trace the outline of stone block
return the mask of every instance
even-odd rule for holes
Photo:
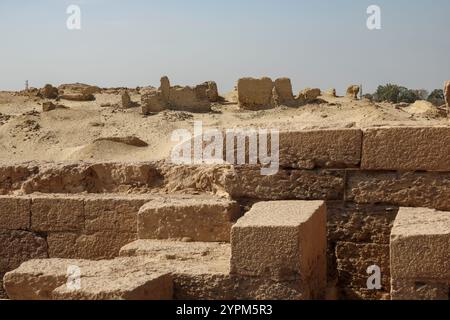
[[[84,206],[82,197],[68,197],[52,196],[33,197],[31,207],[31,227],[33,231],[42,232],[49,232],[76,231],[83,230],[84,226]]]
[[[30,226],[31,199],[26,197],[12,197],[0,196],[0,229],[17,230],[28,230]]]
[[[138,235],[140,239],[175,239],[188,238],[194,241],[201,241],[212,242],[217,241],[229,242],[231,227],[239,216],[240,210],[236,202],[218,198],[206,197],[185,197],[183,198],[168,198],[152,201],[144,205],[139,212],[138,219]]]
[[[391,266],[392,278],[395,280],[401,279],[426,280],[433,280],[430,282],[439,282],[450,283],[450,212],[442,212],[430,209],[420,208],[400,208],[399,212],[394,224],[391,235]]]
[[[371,128],[364,131],[363,139],[362,160],[361,165],[362,169],[373,170],[426,171],[450,171],[450,127],[388,127],[386,128]]]
[[[316,290],[326,287],[326,207],[324,201],[281,201],[279,202],[261,202],[254,205],[250,211],[233,226],[231,236],[232,255],[231,260],[231,273],[235,275],[258,277],[265,277],[277,280],[298,280],[303,284],[310,284],[311,280],[317,283]]]

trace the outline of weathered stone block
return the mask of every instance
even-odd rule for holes
[[[46,259],[44,260],[31,260],[22,264],[16,269],[6,274],[3,279],[4,281],[4,287],[10,299],[17,300],[51,300],[51,294],[53,290],[67,281],[67,268],[71,265],[82,267],[80,261],[75,260],[65,261],[62,263],[56,264],[54,259]]]
[[[85,203],[85,224],[87,232],[108,231],[135,233],[137,232],[137,220],[139,210],[148,200],[137,197],[136,198],[123,196],[109,196],[111,197],[86,198]]]
[[[443,283],[436,283],[423,281],[403,280],[393,280],[392,283],[391,300],[449,300],[449,284]]]
[[[350,168],[359,166],[361,159],[362,130],[356,129],[331,129],[329,130],[316,130],[306,131],[280,132],[279,150],[280,158],[280,166],[283,167],[304,169],[325,168]]]
[[[450,212],[441,212],[430,209],[418,208],[400,208],[399,212],[394,224],[391,235],[391,264],[392,276],[394,280],[405,279],[422,280],[427,279],[433,282],[439,282],[450,283]]]
[[[30,232],[13,230],[4,230],[0,229],[0,273],[4,273],[18,267],[21,263],[31,259],[40,258],[48,258],[47,248],[47,244],[44,238]]]
[[[10,194],[16,190],[20,190],[23,183],[25,181],[36,171],[38,170],[36,167],[27,165],[4,165],[0,167],[0,194],[5,195]]]
[[[378,172],[356,171],[348,171],[347,175],[346,200],[361,203],[371,204],[380,203],[411,207],[426,207],[435,208],[441,210],[450,210],[450,173],[417,173],[409,172],[405,173],[397,172]]]
[[[114,231],[104,232],[106,231],[89,234],[65,233],[50,233],[47,238],[49,249],[49,256],[52,258],[91,259],[96,260],[113,258],[118,256],[120,248],[136,239],[136,233]]]
[[[303,288],[297,281],[275,281],[264,278],[245,277],[226,274],[219,272],[199,273],[186,271],[174,274],[174,291],[176,300],[279,300],[310,300],[312,298],[307,288]]]
[[[26,197],[8,197],[0,196],[0,229],[17,230],[26,230],[30,228],[31,199]]]
[[[211,104],[207,97],[198,97],[195,89],[191,87],[170,87],[169,103],[170,109],[175,110],[193,112],[207,112],[211,111]]]
[[[275,281],[264,278],[243,277],[229,274],[231,249],[230,244],[222,243],[188,242],[182,242],[162,240],[138,240],[121,248],[121,256],[128,257],[138,257],[152,261],[151,266],[159,266],[159,270],[170,271],[174,279],[174,298],[186,300],[257,300],[272,299],[288,300],[311,299],[310,287],[302,287],[298,281]]]
[[[321,95],[321,90],[318,88],[307,88],[301,91],[300,91],[296,99],[297,99],[297,102],[301,104],[312,103]]]
[[[142,93],[141,98],[142,112],[145,116],[146,115],[163,111],[168,108],[168,100],[165,100],[162,94],[155,89],[155,90],[152,91],[148,90]]]
[[[367,243],[389,245],[392,226],[398,212],[398,207],[382,205],[368,205],[337,201],[328,201],[327,206],[328,221],[327,224],[329,242],[334,243],[338,242]]]
[[[269,176],[261,175],[260,168],[240,167],[235,167],[233,174],[227,175],[224,179],[224,186],[226,191],[234,198],[249,198],[267,200],[288,200],[292,199],[303,200],[338,200],[343,199],[344,195],[345,177],[345,172],[337,170],[280,170],[277,174]]]
[[[265,277],[277,280],[299,280],[300,284],[310,285],[315,281],[312,290],[317,292],[326,287],[326,207],[323,201],[283,201],[279,202],[261,202],[254,205],[250,211],[233,226],[231,236],[231,273],[235,275],[259,277]]]
[[[392,170],[415,171],[450,171],[450,127],[392,127],[390,128],[371,128],[364,131],[363,140],[362,162],[361,167],[368,170]]]
[[[89,192],[96,193],[105,193],[109,192],[124,193],[129,193],[129,191],[141,188],[145,189],[151,187],[157,186],[160,182],[161,178],[156,168],[155,164],[151,163],[99,163],[88,166],[92,177],[91,179],[92,183]]]
[[[367,289],[367,281],[371,274],[367,274],[367,269],[371,266],[379,266],[381,271],[382,288],[380,291],[387,293],[390,291],[390,276],[389,253],[389,245],[369,244],[359,244],[347,242],[338,242],[336,246],[336,252],[338,276],[338,283],[340,287],[346,287],[360,289]]]
[[[357,99],[361,88],[360,87],[359,85],[353,85],[349,86],[346,92],[346,96],[349,98],[353,99]]]
[[[90,277],[81,278],[81,288],[78,290],[73,290],[65,285],[56,288],[52,293],[52,300],[171,300],[173,296],[173,280],[170,274],[160,271],[149,272],[148,270],[141,270],[130,268],[130,270],[119,272],[114,269],[114,274],[107,272],[88,276]],[[119,259],[117,263],[122,263]]]
[[[7,292],[11,299],[20,300],[81,299],[109,300],[124,299],[138,300],[143,299],[147,300],[156,299],[171,299],[173,295],[173,283],[172,278],[168,273],[152,269],[151,265],[141,258],[119,258],[114,260],[92,261],[87,260],[59,259],[33,260],[23,264],[17,269],[6,274],[4,281]],[[80,290],[67,285],[70,269],[76,267],[80,274],[80,282],[74,284],[80,284]]]
[[[225,200],[219,198],[203,197],[185,197],[183,198],[176,198],[156,200],[150,202],[144,205],[139,212],[138,219],[138,235],[140,239],[174,239],[189,238],[194,241],[202,241],[211,242],[217,241],[229,242],[231,227],[239,216],[240,212],[239,207],[236,202]]]
[[[238,80],[237,88],[238,92],[238,100],[240,108],[244,109],[257,110],[263,109],[271,107],[272,92],[274,87],[273,81],[269,78],[254,79],[252,78],[243,78]]]
[[[69,197],[53,196],[49,196],[37,197],[33,197],[31,207],[31,227],[33,231],[43,232],[74,231],[84,230],[84,209],[83,198],[79,197]]]
[[[274,81],[274,86],[278,94],[280,104],[287,105],[289,106],[293,104],[294,100],[294,96],[293,94],[291,80],[288,78],[279,78]]]

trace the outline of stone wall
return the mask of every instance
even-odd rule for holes
[[[291,80],[288,78],[279,78],[274,81],[271,78],[265,77],[258,79],[248,77],[239,79],[237,85],[238,102],[241,109],[250,110],[261,110],[278,107],[279,106],[298,107],[308,103],[314,103],[321,94],[321,90],[316,88],[307,88],[302,91],[296,96],[293,95]]]
[[[347,129],[283,132],[280,153],[282,166],[276,175],[262,176],[259,166],[234,166],[230,165],[202,166],[173,165],[166,161],[143,163],[77,163],[71,164],[29,163],[12,166],[0,166],[0,193],[4,195],[0,200],[0,275],[15,268],[22,262],[32,258],[61,257],[74,257],[102,258],[115,256],[121,246],[135,239],[136,231],[134,222],[139,208],[155,194],[180,193],[187,194],[210,193],[229,196],[240,204],[245,212],[251,204],[266,200],[326,200],[328,209],[328,283],[339,287],[340,298],[388,298],[391,290],[390,279],[389,234],[400,207],[426,207],[450,212],[450,127],[380,127],[365,129]],[[382,289],[378,291],[366,290],[367,267],[374,264],[380,266],[382,274]],[[145,196],[132,195],[145,192]]]
[[[193,87],[189,86],[171,86],[168,77],[162,77],[159,89],[152,88],[144,89],[141,95],[142,113],[145,114],[157,113],[166,109],[191,112],[207,112],[211,111],[211,104],[219,101],[219,96],[216,82],[209,81]]]

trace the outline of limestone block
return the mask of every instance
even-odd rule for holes
[[[235,275],[262,277],[280,280],[298,280],[303,284],[310,284],[311,280],[317,283],[317,291],[326,286],[326,207],[324,201],[281,201],[279,202],[261,202],[254,205],[250,211],[233,226],[231,236],[232,255],[231,260],[231,273]]]
[[[138,219],[138,235],[140,239],[152,239],[189,238],[194,241],[204,241],[209,242],[220,241],[229,242],[231,227],[239,216],[240,211],[236,202],[218,198],[206,197],[186,197],[184,198],[178,198],[155,200],[144,205],[139,212]]]

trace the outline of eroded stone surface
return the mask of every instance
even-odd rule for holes
[[[285,167],[304,169],[325,168],[350,168],[359,166],[361,155],[362,132],[357,129],[341,129],[337,130],[318,130],[290,132],[280,132],[280,166]]]
[[[20,300],[28,299],[35,300],[62,299],[98,299],[102,300],[121,299],[144,299],[148,300],[155,299],[171,299],[173,295],[173,285],[172,278],[169,274],[154,270],[147,261],[137,258],[119,258],[114,260],[94,261],[85,260],[61,259],[33,260],[22,264],[18,269],[6,274],[4,278],[6,291],[11,299]],[[75,267],[80,271],[80,282],[81,288],[73,291],[73,286],[67,286],[70,272]]]
[[[382,203],[410,207],[429,207],[441,210],[450,210],[450,173],[445,173],[381,172],[355,171],[348,171],[347,176],[346,200],[367,204]]]
[[[340,201],[329,201],[327,204],[327,212],[328,218],[327,225],[329,242],[335,242],[340,241],[358,243],[368,243],[389,245],[391,231],[393,224],[398,212],[398,207],[383,205],[370,205],[347,203]]]
[[[376,170],[404,170],[417,171],[421,170],[426,171],[450,171],[450,127],[390,127],[385,128],[372,128],[364,131],[361,169]]]
[[[137,239],[137,234],[135,233],[115,231],[100,231],[93,233],[86,234],[72,233],[49,233],[47,238],[49,249],[49,256],[53,258],[68,258],[91,259],[97,260],[100,259],[109,259],[117,256],[121,247]]]
[[[84,227],[84,205],[83,198],[79,197],[71,197],[51,196],[32,197],[31,212],[31,229],[38,232],[46,232],[50,231],[54,232],[71,231],[81,231]]]
[[[140,209],[138,217],[138,235],[140,239],[160,239],[189,238],[195,241],[229,241],[231,227],[240,215],[240,210],[236,202],[218,198],[206,197],[179,197],[181,198],[164,199],[152,201],[146,204]]]
[[[390,291],[390,276],[389,253],[389,245],[371,244],[359,244],[348,242],[338,242],[336,247],[337,267],[339,283],[341,287],[353,288],[356,290],[367,289],[367,281],[370,275],[367,272],[368,268],[372,266],[376,266],[380,267],[382,283],[382,287],[380,291],[387,293]]]
[[[246,299],[255,300],[273,299],[290,300],[309,299],[311,295],[309,287],[302,287],[298,281],[283,282],[262,278],[243,277],[229,274],[231,250],[230,244],[191,242],[182,242],[158,240],[138,240],[122,248],[121,256],[139,256],[151,259],[166,270],[171,270],[174,280],[174,299],[210,300],[239,300]]]
[[[392,287],[391,296],[392,300],[449,300],[449,284],[423,281],[401,280],[392,280]]]
[[[238,92],[238,100],[240,108],[245,109],[256,110],[263,109],[271,107],[272,92],[274,85],[273,81],[269,78],[265,77],[260,79],[247,78],[243,78],[238,80],[237,88]]]
[[[401,208],[394,224],[391,235],[391,263],[392,275],[394,279],[413,279],[417,280],[426,279],[440,280],[446,282],[450,282],[450,212],[442,212],[430,209],[420,208]]]
[[[30,214],[31,200],[26,197],[17,197],[13,198],[4,196],[0,196],[0,229],[17,230],[26,230],[30,228]]]
[[[298,280],[301,285],[310,286],[315,295],[320,293],[326,287],[326,208],[323,201],[282,201],[278,202],[261,202],[254,205],[250,211],[233,226],[231,236],[232,251],[231,262],[231,274],[243,276],[260,277],[276,280],[284,280],[289,281]]]
[[[93,198],[87,198],[85,201],[85,226],[87,232],[109,231],[113,231],[133,233],[137,233],[137,219],[139,210],[146,202],[150,201],[151,197],[131,197],[109,196],[111,197]]]
[[[277,174],[269,176],[262,176],[259,168],[240,167],[235,169],[232,174],[227,175],[225,181],[225,190],[234,198],[249,198],[267,200],[287,200],[291,199],[306,200],[338,200],[343,198],[345,181],[345,172],[334,170],[280,170]]]
[[[48,257],[46,240],[42,237],[36,234],[26,231],[0,229],[0,273],[4,273],[18,267],[21,263],[30,259],[39,258],[46,258]]]

